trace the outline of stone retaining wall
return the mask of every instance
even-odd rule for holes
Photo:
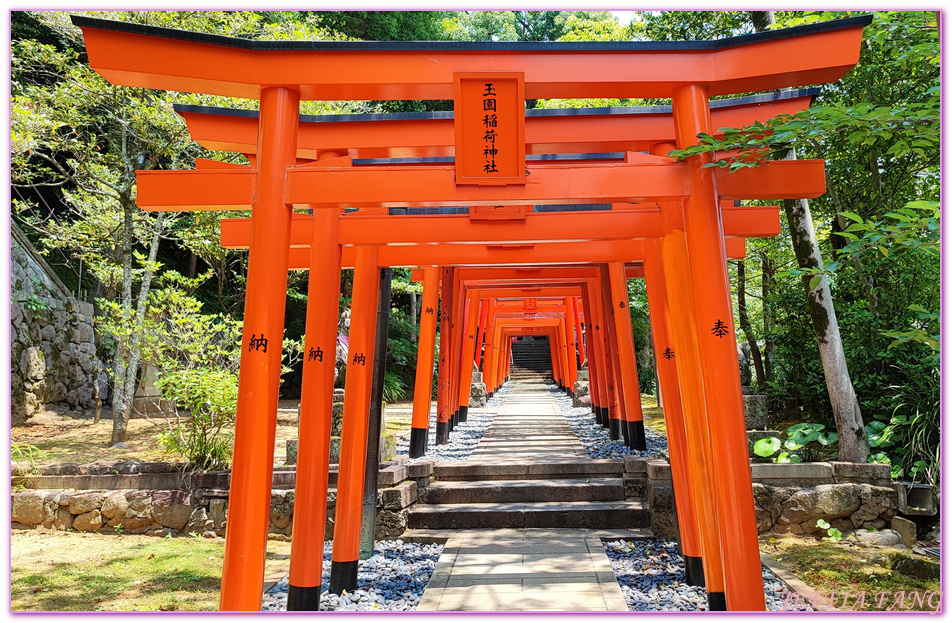
[[[91,484],[108,482],[117,489],[82,490],[40,489],[13,493],[12,506],[12,529],[32,529],[143,533],[162,536],[199,534],[210,538],[225,534],[229,473],[197,474],[188,478],[178,474],[150,474],[149,464],[138,464],[134,474],[119,474],[127,468],[117,463],[110,472],[105,465],[94,474],[29,476],[17,481],[32,486],[81,484],[67,479],[86,479]],[[898,484],[891,483],[887,465],[832,462],[796,464],[752,464],[753,486],[758,532],[805,534],[817,532],[816,521],[822,519],[844,532],[860,528],[883,528],[897,513]],[[434,471],[434,460],[406,465],[404,459],[397,459],[379,469],[375,536],[379,539],[400,537],[408,526],[409,507],[425,500]],[[670,467],[666,461],[648,461],[639,457],[625,457],[623,478],[626,499],[644,499],[650,515],[650,527],[657,537],[677,536],[677,519]],[[269,532],[272,539],[290,538],[293,520],[294,471],[274,471]],[[147,489],[120,489],[161,477],[171,486],[188,486],[192,488]],[[326,537],[333,535],[336,489],[329,490]],[[330,473],[330,485],[336,485],[336,471]]]
[[[14,223],[12,230],[11,273],[11,420],[13,425],[21,424],[36,413],[42,404],[63,403],[75,409],[90,409],[95,407],[93,387],[96,377],[94,362],[96,353],[92,305],[72,299],[64,286]]]
[[[824,519],[844,533],[859,528],[883,528],[896,515],[898,504],[897,486],[890,481],[889,465],[837,462],[823,463],[777,464],[751,464],[753,489],[758,532],[810,534],[820,531],[816,526],[817,519]],[[629,456],[626,460],[626,488],[635,493],[643,491],[651,516],[651,529],[658,536],[673,537],[678,532],[670,465],[664,461],[647,461]]]
[[[227,525],[228,473],[196,474],[190,479],[179,474],[151,474],[149,464],[137,464],[138,474],[104,473],[64,475],[47,474],[28,477],[21,481],[30,484],[41,482],[63,484],[72,479],[114,479],[110,483],[133,485],[147,481],[135,479],[151,478],[154,484],[181,485],[190,480],[193,485],[218,485],[225,488],[202,486],[196,488],[87,490],[37,489],[12,493],[11,509],[12,530],[68,530],[117,534],[121,533],[182,536],[196,534],[209,538],[224,536]],[[433,472],[434,461],[424,461],[410,466],[397,461],[383,467],[378,474],[378,508],[376,526],[376,539],[397,538],[407,529],[407,509],[424,495]],[[284,540],[290,538],[293,520],[294,489],[293,472],[275,472],[275,483],[286,483],[293,488],[272,488],[269,530],[269,538]],[[328,517],[325,529],[326,539],[333,535],[336,489],[330,489],[328,495]],[[336,483],[336,473],[331,473],[331,483]]]

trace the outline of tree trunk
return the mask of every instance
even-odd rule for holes
[[[112,404],[113,422],[113,428],[110,445],[125,441],[126,437],[127,420],[126,393],[124,389],[127,384],[127,377],[129,365],[129,351],[128,346],[120,342],[117,347],[114,365],[114,387]],[[121,236],[121,256],[123,271],[121,298],[121,305],[123,310],[132,311],[132,251],[133,229],[133,211],[137,208],[127,201],[124,206],[124,222]]]
[[[769,300],[775,284],[775,267],[765,252],[761,259],[761,291],[762,311],[764,326],[764,348],[763,353],[765,380],[774,379],[774,356],[775,344],[772,338],[772,311]]]
[[[747,313],[746,298],[746,280],[744,260],[737,260],[737,299],[739,323],[749,346],[755,371],[757,386],[762,391],[765,386],[765,375],[763,362],[760,349],[758,345]]]
[[[417,293],[410,291],[410,311],[411,327],[418,327],[417,314],[417,308],[418,304]],[[411,341],[417,341],[418,337],[418,331],[416,332],[411,332]]]
[[[197,271],[197,264],[198,256],[194,252],[190,252],[189,257],[189,265],[187,271],[187,277],[190,279],[194,279]]]
[[[869,451],[862,416],[848,370],[827,276],[823,274],[816,288],[809,288],[813,275],[808,272],[802,276],[823,366],[828,391],[834,413],[839,439],[839,461],[866,462]],[[813,268],[823,270],[823,265],[808,203],[805,199],[783,201],[797,261],[801,269]],[[750,15],[756,31],[760,32],[774,22],[773,11],[751,11]],[[795,160],[797,155],[793,148],[777,154],[782,159]]]
[[[822,361],[827,387],[833,410],[839,437],[839,461],[866,462],[869,450],[865,435],[863,419],[848,370],[827,276],[822,274],[815,288],[809,287],[814,275],[807,271],[802,277],[812,321]],[[797,262],[800,268],[823,270],[823,264],[818,245],[808,202],[801,200],[783,200]],[[795,150],[791,149],[781,153],[782,159],[796,160]]]
[[[136,303],[134,328],[130,338],[131,342],[127,350],[128,360],[122,385],[116,383],[116,392],[123,394],[119,400],[120,408],[117,412],[115,406],[118,401],[114,399],[113,418],[113,430],[111,444],[115,444],[126,440],[128,423],[131,413],[134,397],[137,389],[138,371],[141,354],[139,346],[153,271],[151,267],[156,259],[164,226],[164,213],[159,212],[155,222],[152,239],[142,281]],[[131,275],[129,296],[131,300]],[[128,308],[131,312],[132,308],[131,303]]]
[[[761,32],[766,30],[775,23],[773,11],[750,11],[750,16],[756,32]]]

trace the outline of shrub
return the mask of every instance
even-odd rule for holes
[[[229,465],[232,451],[233,434],[226,432],[225,428],[235,422],[238,384],[236,375],[230,371],[195,368],[175,371],[162,377],[156,384],[167,398],[191,412],[191,417],[185,420],[176,415],[174,422],[169,420],[169,428],[159,437],[165,449],[183,457],[195,468],[201,470],[223,469]]]

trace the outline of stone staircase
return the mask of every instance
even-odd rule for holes
[[[438,465],[433,469],[437,480],[428,487],[425,504],[417,504],[409,511],[409,528],[448,529],[495,528],[570,528],[613,529],[646,527],[649,523],[649,516],[641,500],[626,500],[622,471],[624,467],[623,461],[590,461],[574,464],[561,463],[524,465]]]
[[[515,381],[523,380],[552,379],[552,372],[549,346],[547,337],[519,337],[512,346],[512,364],[510,378]]]
[[[623,460],[591,459],[566,422],[543,382],[528,379],[518,382],[467,462],[434,465],[434,477],[420,501],[409,510],[408,525],[411,529],[455,530],[477,528],[544,528],[619,529],[642,528],[649,525],[649,515],[641,499],[626,498],[625,463]]]

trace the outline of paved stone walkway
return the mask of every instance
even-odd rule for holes
[[[466,463],[491,464],[511,464],[577,462],[590,460],[588,453],[578,440],[543,382],[533,382],[524,380],[517,383],[497,415]]]
[[[632,538],[638,530],[605,531],[578,529],[523,528],[509,529],[458,530],[451,533],[418,608],[422,611],[627,611],[627,607],[600,538]],[[590,459],[561,414],[544,383],[522,380],[517,384],[470,458],[469,463],[494,464],[573,463]],[[448,533],[428,530],[413,530],[403,536],[409,538]]]
[[[603,547],[599,531],[551,529],[458,530],[447,542],[418,607],[418,611],[627,611],[627,606]]]

